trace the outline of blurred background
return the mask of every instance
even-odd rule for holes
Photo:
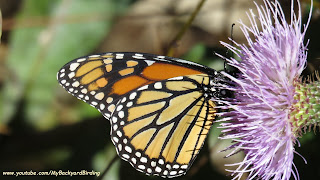
[[[106,180],[161,179],[157,177],[150,177],[138,172],[128,163],[118,158],[109,136],[110,128],[109,122],[95,109],[85,103],[78,100],[66,92],[58,83],[56,79],[56,73],[66,63],[78,57],[96,53],[115,51],[132,51],[166,55],[169,49],[173,47],[173,56],[200,63],[218,70],[223,69],[223,61],[217,57],[215,53],[230,56],[226,49],[220,45],[219,41],[229,42],[228,38],[231,34],[231,27],[234,22],[233,39],[240,43],[246,43],[241,35],[238,20],[247,21],[246,13],[251,8],[255,9],[253,2],[249,0],[207,0],[191,26],[180,40],[176,42],[172,42],[198,4],[199,0],[48,0],[0,0],[0,6],[2,14],[2,33],[0,50],[0,179],[16,178],[2,175],[3,171],[71,171],[79,171],[83,170],[100,172],[100,176],[22,176],[18,179],[101,179]],[[216,123],[210,133],[204,146],[193,165],[186,175],[175,179],[213,179],[218,180],[231,179],[224,170],[224,164],[240,161],[243,156],[240,152],[231,158],[223,158],[224,153],[217,153],[231,143],[218,140],[219,130]],[[312,130],[300,139],[301,147],[296,146],[296,151],[308,161],[307,166],[297,154],[294,159],[301,179],[320,179],[320,173],[320,137],[315,135]],[[317,44],[320,40],[320,20],[319,1],[314,1],[315,6],[306,39],[310,39],[308,47],[308,66],[303,74],[308,75],[319,69],[320,63],[320,48]],[[303,23],[308,17],[310,1],[303,0],[302,5]],[[290,10],[290,0],[282,0],[281,3],[287,14]]]

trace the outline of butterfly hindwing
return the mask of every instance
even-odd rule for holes
[[[209,77],[203,74],[197,75],[183,76],[157,82],[152,84],[146,85],[128,94],[120,99],[117,103],[114,111],[111,116],[111,137],[119,155],[123,159],[130,162],[130,164],[138,170],[148,174],[159,175],[165,177],[174,177],[184,174],[189,168],[202,146],[208,132],[212,124],[213,117],[209,117],[215,112],[213,108],[214,104],[207,100],[202,89],[203,81],[209,82]]]
[[[183,60],[163,56],[135,53],[106,53],[98,55],[93,55],[76,59],[63,66],[57,75],[59,82],[68,92],[98,109],[111,123],[111,138],[120,157],[128,162],[139,171],[149,174],[165,177],[175,177],[186,173],[202,146],[208,132],[215,117],[215,104],[209,99],[213,96],[209,89],[212,84],[212,75],[216,75],[216,71],[201,65]]]

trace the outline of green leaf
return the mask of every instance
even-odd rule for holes
[[[181,58],[184,59],[199,63],[204,56],[205,54],[205,46],[202,44],[198,44],[196,45]]]

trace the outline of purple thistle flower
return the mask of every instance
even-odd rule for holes
[[[311,10],[307,24],[303,26],[303,31],[301,32],[302,27],[300,5],[298,1],[299,11],[297,17],[294,13],[293,6],[293,0],[291,7],[291,23],[287,23],[282,9],[278,1],[272,2],[268,0],[264,0],[264,6],[259,6],[256,4],[258,15],[256,16],[251,10],[248,16],[251,23],[250,27],[240,21],[241,28],[247,40],[247,45],[239,44],[234,42],[235,46],[222,42],[222,44],[236,54],[242,60],[227,59],[229,65],[238,69],[240,73],[237,77],[224,73],[234,84],[227,88],[235,92],[234,99],[226,99],[224,108],[232,109],[232,111],[220,113],[222,117],[221,126],[223,134],[222,139],[232,139],[235,143],[227,149],[232,151],[228,156],[241,151],[245,152],[245,156],[243,161],[228,166],[237,166],[237,169],[231,171],[235,179],[239,179],[245,173],[249,174],[248,179],[252,179],[256,177],[262,179],[280,179],[287,180],[293,175],[295,179],[299,179],[299,174],[293,162],[294,154],[298,154],[294,147],[298,142],[301,127],[307,124],[296,123],[302,119],[297,115],[301,112],[298,105],[300,99],[296,97],[303,84],[300,76],[306,65],[307,54],[306,50],[306,46],[303,42],[305,33],[311,17]],[[320,94],[320,88],[318,85],[317,93]]]

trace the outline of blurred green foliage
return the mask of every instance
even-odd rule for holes
[[[136,179],[161,179],[157,177],[148,177],[134,170],[128,163],[118,160],[114,163],[110,164],[116,153],[115,149],[109,138],[108,122],[102,117],[98,111],[87,104],[78,100],[65,92],[58,84],[56,77],[57,71],[65,64],[73,59],[93,53],[101,43],[121,14],[126,13],[129,7],[133,5],[134,0],[23,0],[15,18],[15,26],[10,30],[7,56],[5,60],[6,75],[1,85],[0,96],[0,132],[7,128],[5,139],[0,135],[0,173],[4,170],[28,170],[43,171],[57,169],[78,171],[84,169],[102,172],[110,165],[112,166],[103,180]],[[194,165],[196,172],[190,171],[187,175],[176,179],[230,179],[211,166],[207,156],[202,154],[213,154],[211,149],[215,148],[220,131],[214,125],[209,135],[209,141],[202,150]],[[215,57],[214,51],[223,55],[227,52],[216,47],[209,47],[201,42],[196,44],[187,52],[181,58],[209,66],[220,71],[224,68],[224,61]],[[314,135],[309,133],[301,142],[306,144],[315,139]],[[44,179],[44,177],[23,177],[27,179]],[[86,175],[85,179],[96,179]],[[317,168],[317,164],[311,167]]]
[[[54,0],[28,0],[23,1],[15,19],[15,28],[11,30],[8,52],[5,63],[9,73],[5,78],[0,94],[0,127],[6,127],[11,135],[4,141],[0,136],[0,143],[8,146],[0,145],[2,149],[0,170],[31,170],[35,171],[40,170],[54,169],[71,170],[74,165],[70,166],[66,165],[77,156],[75,151],[83,151],[73,147],[78,144],[73,142],[62,142],[66,140],[58,137],[59,132],[54,128],[69,123],[62,120],[64,109],[60,107],[61,97],[70,96],[57,84],[56,73],[64,64],[73,59],[93,52],[101,42],[108,32],[115,16],[128,7],[130,1],[126,0],[121,1],[97,0]],[[101,114],[90,106],[82,102],[74,100],[75,103],[71,102],[71,107],[66,107],[70,116],[76,122],[92,117],[97,117]],[[114,146],[110,142],[106,149],[102,150],[88,163],[96,169],[102,172],[109,162],[111,157],[116,155]],[[16,150],[16,157],[6,160],[11,148],[16,143],[21,147]],[[109,172],[115,176],[111,179],[118,180],[118,161]],[[20,142],[23,137],[29,137],[26,144]],[[86,169],[91,170],[85,166],[76,170]],[[25,134],[22,132],[29,132],[35,136]],[[37,132],[43,132],[41,136],[37,136]],[[33,145],[29,142],[35,142],[39,145]],[[35,164],[42,164],[40,169]],[[100,141],[104,144],[111,141]],[[13,137],[18,134],[18,139]],[[108,127],[104,127],[104,133]],[[51,134],[56,132],[58,136]],[[104,139],[108,136],[100,136]],[[120,9],[116,11],[115,7]],[[4,143],[8,141],[12,143]]]
[[[1,94],[1,101],[3,114],[1,123],[7,123],[17,111],[19,103],[23,98],[25,104],[24,115],[25,120],[32,124],[35,128],[46,129],[52,127],[52,122],[56,122],[56,110],[53,106],[57,93],[57,83],[55,75],[60,67],[71,59],[90,53],[101,41],[110,27],[112,17],[114,16],[114,2],[97,0],[89,1],[84,0],[74,1],[54,1],[46,0],[42,1],[34,0],[24,1],[23,6],[17,17],[17,22],[16,27],[22,27],[12,30],[9,53],[6,63],[13,76],[7,76],[5,85]],[[39,20],[43,23],[36,26],[26,27],[26,20],[33,24],[32,19]],[[80,108],[78,112],[87,112],[92,115],[90,108]]]

